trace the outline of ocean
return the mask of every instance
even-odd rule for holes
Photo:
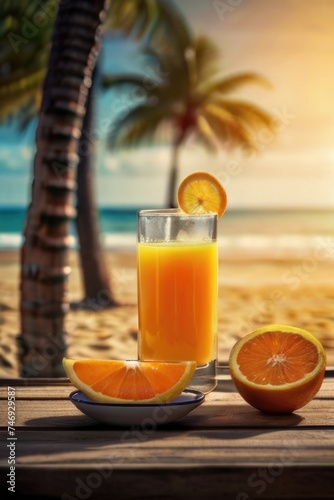
[[[219,222],[219,236],[224,246],[233,247],[261,248],[270,246],[284,248],[303,248],[314,245],[320,237],[334,236],[334,211],[326,210],[228,210]],[[99,208],[99,220],[102,244],[108,249],[117,248],[130,248],[135,246],[136,238],[137,208]],[[25,208],[17,207],[0,207],[0,249],[15,249],[20,247],[22,240],[22,233],[26,212]],[[72,233],[75,237],[75,225],[73,224]]]

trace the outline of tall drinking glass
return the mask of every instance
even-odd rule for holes
[[[196,360],[197,368],[189,386],[207,393],[216,387],[217,336],[218,310],[218,259],[217,236],[217,214],[189,215],[173,210],[143,210],[138,213],[138,234],[137,257],[138,283],[139,345],[139,360]]]

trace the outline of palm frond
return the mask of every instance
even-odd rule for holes
[[[218,117],[219,119],[223,121],[230,122],[234,120],[234,118],[231,112],[226,109],[222,106],[218,105],[215,103],[207,103],[201,108],[204,114],[207,115]]]
[[[55,8],[54,1],[50,0],[39,1],[35,0],[15,0],[1,2],[0,11],[0,123],[12,118],[16,118],[22,129],[34,115],[38,113],[43,83],[46,70],[51,41],[51,33],[54,22],[53,16],[45,16],[44,8]],[[32,36],[28,39],[17,35],[25,32],[26,25],[32,26]],[[35,22],[39,15],[44,16],[46,23],[37,27]]]
[[[134,74],[106,75],[102,76],[101,83],[102,88],[107,89],[113,88],[117,89],[126,86],[138,87],[144,90],[148,99],[154,100],[158,106],[163,106],[168,103],[172,106],[176,102],[184,101],[188,98],[189,88],[189,82],[188,73],[175,62],[175,57],[163,55],[159,62],[159,66],[152,65],[152,70],[148,70],[145,75]]]
[[[117,30],[127,36],[133,36],[139,40],[141,39],[150,31],[151,27],[155,22],[158,16],[158,10],[156,0],[113,0],[108,11],[106,22],[104,27],[106,31],[111,30],[113,31]]]
[[[224,119],[217,115],[203,110],[203,115],[213,133],[216,138],[217,143],[222,144],[220,143],[225,143],[229,141],[229,132],[227,124],[228,124],[228,120]]]
[[[18,75],[14,74],[14,75],[11,74],[4,78],[0,79],[0,100],[5,99],[11,95],[16,95],[32,89],[35,89],[40,87],[44,79],[45,75],[44,69],[40,70],[29,73],[24,72],[24,70],[20,71]]]
[[[191,30],[182,13],[172,0],[113,0],[109,9],[105,26],[106,31],[111,29],[119,31],[127,36],[134,36],[140,40],[145,38],[147,43],[161,46],[166,44],[170,46],[170,33],[173,33],[173,47],[183,51],[191,42],[193,38]]]
[[[42,92],[42,84],[44,80],[45,72],[43,69],[24,76],[23,74],[17,79],[13,74],[10,79],[8,77],[3,83],[0,78],[0,123],[4,123],[11,117],[15,117],[20,129],[23,130],[33,117],[34,118],[38,113],[40,107]]]
[[[29,116],[31,116],[32,109],[34,109],[37,115],[38,110],[37,107],[37,103],[34,89],[28,92],[26,90],[24,93],[8,96],[4,99],[0,99],[0,123],[6,122],[9,118],[16,117],[17,121],[20,125],[20,128],[24,128],[22,123],[26,123],[26,112],[29,108]]]
[[[209,123],[206,117],[200,114],[197,119],[197,128],[196,130],[197,138],[204,146],[208,151],[212,152],[216,152],[218,148],[219,141],[212,127]]]
[[[224,109],[232,115],[236,117],[245,124],[253,128],[260,126],[264,126],[267,128],[274,130],[276,127],[276,123],[274,118],[272,115],[261,108],[247,101],[235,100],[224,99],[220,98],[213,99],[213,104],[223,109]]]
[[[167,39],[170,43],[171,32],[173,35],[173,45],[176,51],[182,54],[185,49],[193,44],[194,37],[192,31],[183,14],[177,6],[172,0],[156,0],[158,7],[158,13],[160,21],[160,25],[165,28]]]
[[[149,57],[153,69],[157,73],[156,69],[158,66],[158,75],[160,75],[160,81],[162,77],[166,79],[175,75],[178,75],[181,79],[183,76],[180,72],[184,71],[185,67],[184,55],[176,57],[172,51],[166,50],[161,50],[161,48],[155,46],[145,45],[142,51],[144,55]]]
[[[203,36],[200,36],[195,39],[194,46],[195,51],[196,55],[197,79],[198,82],[206,81],[215,74],[217,70],[216,67],[218,61],[218,57],[219,53],[216,45],[207,37]]]
[[[211,82],[204,82],[198,86],[197,91],[204,97],[211,96],[215,93],[224,94],[232,92],[238,89],[244,85],[252,83],[255,84],[259,84],[264,86],[267,88],[272,88],[269,82],[258,74],[250,72],[251,73],[243,73],[235,75],[229,77],[221,78],[219,80]]]
[[[220,142],[224,142],[233,146],[242,145],[246,145],[249,147],[254,147],[254,140],[247,128],[243,126],[243,123],[238,120],[232,114],[221,108],[212,106],[208,106],[202,111],[212,129],[218,138]]]
[[[155,135],[157,134],[159,126],[170,119],[170,114],[166,108],[157,108],[146,104],[142,104],[130,110],[125,116],[121,116],[114,124],[108,136],[108,143],[109,147],[131,147],[148,140],[152,140]]]
[[[104,88],[114,88],[126,85],[137,86],[143,86],[144,78],[146,78],[142,75],[136,74],[120,74],[118,75],[102,75],[101,82],[101,86]]]

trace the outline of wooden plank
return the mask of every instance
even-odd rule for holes
[[[64,378],[64,379],[2,379],[0,386],[0,400],[7,400],[8,394],[8,388],[13,388],[15,391],[15,399],[60,399],[58,398],[67,399],[70,392],[76,389],[69,380]]]
[[[126,467],[142,466],[151,467],[158,464],[189,465],[213,465],[228,466],[233,464],[240,466],[252,465],[263,466],[269,463],[293,466],[302,465],[334,465],[334,434],[332,430],[298,428],[286,430],[276,430],[258,429],[254,430],[232,429],[198,430],[194,431],[169,429],[152,432],[141,432],[136,429],[112,431],[107,429],[101,430],[83,429],[75,433],[67,431],[48,432],[34,431],[25,432],[16,431],[17,464],[51,465],[56,469],[66,464],[75,465],[79,468],[86,465],[98,463],[103,466],[118,465],[122,464]],[[6,467],[6,450],[1,450],[0,455],[1,464]]]
[[[72,391],[77,389],[73,385],[67,384],[63,386],[62,385],[48,386],[42,386],[30,387],[32,386],[25,387],[23,386],[13,387],[15,390],[15,397],[16,401],[21,400],[33,400],[68,399],[69,395]],[[7,389],[1,388],[0,391],[0,399],[7,400],[8,393]]]
[[[325,384],[318,396],[305,407],[290,415],[266,415],[256,410],[249,405],[236,393],[214,392],[206,396],[206,402],[174,425],[178,427],[191,428],[256,428],[260,427],[271,428],[308,427],[312,426],[320,428],[329,427],[334,427],[334,404],[332,384]],[[68,427],[74,429],[79,426],[99,425],[84,415],[69,401],[68,396],[72,389],[72,386],[62,387],[55,387],[54,394],[58,394],[53,400],[51,388],[24,388],[24,393],[20,393],[19,388],[17,393],[22,395],[16,401],[16,428],[29,427],[37,427],[41,429],[52,429]],[[0,420],[3,426],[6,427],[7,406],[3,403],[0,407]],[[32,399],[36,390],[39,399]]]
[[[55,378],[0,378],[0,387],[5,387],[10,386],[14,387],[23,386],[37,386],[60,385],[66,385],[70,384],[68,378],[64,377],[59,377]]]
[[[67,428],[75,430],[77,427],[99,425],[98,423],[83,414],[73,406],[70,401],[57,400],[53,401],[44,400],[42,401],[38,400],[34,401],[16,401],[15,428],[16,430],[24,428],[37,428],[45,430],[51,430],[55,431],[59,429]],[[7,409],[5,405],[1,405],[0,412],[0,421],[2,424],[1,429],[7,428],[6,422],[7,420]]]
[[[272,499],[333,499],[334,443],[334,379],[327,379],[317,397],[294,415],[282,416],[266,416],[247,405],[235,391],[228,378],[221,378],[218,389],[206,397],[206,402],[181,421],[161,427],[145,427],[144,423],[140,426],[128,429],[114,428],[96,423],[79,412],[67,398],[73,387],[68,384],[19,385],[17,389],[16,414],[17,494],[29,492],[32,498],[87,498],[93,493],[99,498],[135,499],[202,498],[229,498],[247,500],[251,498]],[[1,448],[0,492],[7,492],[6,476],[3,472],[8,471],[7,450]],[[7,410],[6,404],[1,404],[1,422],[5,422]],[[5,426],[0,439],[8,439],[7,430]],[[3,398],[7,398],[7,387],[3,385]]]
[[[18,467],[16,480],[17,486],[16,493],[26,495],[28,491],[31,499],[37,497],[45,499],[56,498],[64,500],[93,497],[103,500],[114,498],[118,500],[142,500],[146,499],[162,500],[191,498],[193,500],[211,499],[238,500],[247,500],[258,498],[262,500],[303,499],[312,500],[333,499],[333,471],[331,467],[280,467],[276,468],[271,464],[261,468],[250,466],[237,467],[231,466],[222,468],[218,466],[202,467],[191,466],[187,467],[177,467],[170,466],[147,468],[136,467],[131,470],[120,467],[103,468],[97,463],[92,469],[91,465],[78,471],[70,465],[55,470],[47,466],[39,467]],[[2,479],[0,491],[6,492]]]
[[[11,387],[15,388],[17,397],[24,399],[29,398],[29,399],[41,397],[45,395],[57,398],[58,394],[66,396],[75,388],[68,379],[0,379],[0,399],[7,399],[7,388]],[[218,387],[206,397],[213,401],[217,395],[218,399],[221,393],[227,394],[237,392],[228,374],[222,375],[222,373],[219,377]],[[334,378],[325,378],[321,388],[317,396],[323,399],[326,398],[334,399]]]

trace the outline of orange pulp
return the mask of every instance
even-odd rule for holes
[[[167,243],[138,243],[138,306],[140,335],[139,342],[139,359],[144,360],[194,360],[199,365],[216,359],[216,348],[218,293],[218,253],[217,242],[201,243],[188,243],[171,242]]]

